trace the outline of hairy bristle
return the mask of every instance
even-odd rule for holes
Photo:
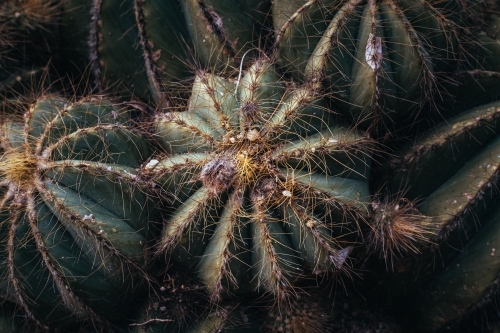
[[[22,148],[12,148],[5,152],[0,159],[0,179],[5,179],[18,187],[24,187],[30,185],[37,172],[37,157],[29,153],[29,149]]]
[[[376,197],[371,206],[372,216],[370,222],[370,229],[368,235],[368,243],[372,250],[377,252],[387,263],[392,265],[394,260],[399,256],[409,253],[420,253],[419,247],[430,244],[430,238],[433,236],[431,218],[423,215],[419,212],[414,203],[405,198],[397,196],[391,198],[388,196],[380,200]]]

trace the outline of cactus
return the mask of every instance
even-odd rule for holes
[[[155,157],[146,165],[151,175],[167,193],[172,193],[172,208],[164,228],[159,246],[159,253],[169,253],[173,259],[198,272],[199,277],[208,287],[215,302],[231,293],[243,293],[250,289],[271,293],[280,303],[293,295],[293,283],[307,270],[317,273],[345,270],[344,264],[367,211],[365,204],[369,201],[367,178],[370,170],[372,141],[356,132],[338,125],[325,102],[311,86],[296,87],[281,80],[272,65],[267,60],[257,60],[235,84],[226,78],[199,71],[192,88],[192,93],[186,111],[158,114],[154,123],[156,136],[166,149],[168,155]]]
[[[480,11],[485,1],[439,1],[347,0],[343,1],[333,0],[321,1],[277,0],[272,4],[273,20],[276,33],[275,52],[281,63],[296,75],[307,81],[318,82],[323,81],[325,87],[332,89],[337,108],[344,114],[368,127],[380,122],[390,131],[399,129],[397,125],[407,118],[413,121],[426,104],[435,105],[441,94],[446,94],[443,88],[451,73],[458,69],[462,62],[470,61],[467,46],[480,44],[472,32],[484,21]]]
[[[75,64],[81,74],[89,68],[93,77],[93,86],[98,89],[110,87],[121,92],[121,96],[135,95],[146,100],[152,100],[161,105],[169,105],[168,87],[171,83],[181,81],[189,75],[190,68],[194,66],[234,66],[244,53],[254,46],[253,42],[258,36],[259,21],[264,19],[266,9],[261,7],[260,0],[237,1],[233,0],[216,1],[210,0],[166,1],[151,1],[129,0],[125,1],[101,0],[92,2],[79,0],[66,1],[61,26],[62,49],[68,54],[66,68],[75,73]],[[201,63],[197,64],[198,59],[193,53],[199,56]]]
[[[498,211],[498,113],[499,99],[498,27],[496,14],[484,19],[500,5],[494,0],[309,0],[184,0],[180,1],[138,0],[67,0],[60,21],[50,14],[38,22],[43,25],[59,22],[62,54],[46,51],[64,61],[63,75],[92,74],[91,91],[113,90],[120,99],[140,98],[157,109],[152,126],[158,150],[154,152],[126,113],[135,112],[127,103],[120,107],[97,97],[76,103],[53,97],[35,103],[22,121],[15,115],[3,119],[0,134],[0,203],[0,259],[6,268],[0,278],[0,297],[16,304],[18,316],[24,316],[41,329],[71,331],[228,331],[307,332],[376,330],[399,331],[385,313],[363,310],[362,302],[326,315],[327,299],[315,305],[301,292],[306,280],[337,278],[338,271],[352,277],[350,265],[367,276],[360,290],[368,292],[370,310],[388,298],[420,331],[439,330],[491,305],[498,276],[495,248]],[[181,300],[151,286],[148,301],[145,267],[147,255],[152,248],[158,257],[194,272],[208,291],[213,306],[195,326],[181,325],[187,308],[169,304]],[[22,53],[15,39],[3,40],[15,53],[1,51],[0,96],[33,77],[34,52]],[[374,141],[354,128],[368,129],[373,134],[396,132],[381,150],[397,152],[376,176],[370,176]],[[0,8],[0,32],[17,26],[26,27],[19,39],[27,41],[42,30],[31,30],[26,15],[6,15]],[[426,128],[437,113],[439,118],[455,117],[398,151],[405,124],[415,131]],[[270,305],[261,300],[264,293],[274,304],[264,316],[232,304],[257,296],[260,308]],[[163,196],[164,229],[158,244],[153,243],[154,227],[150,222],[160,220],[154,193]],[[55,13],[60,9],[58,1],[26,0],[0,3],[0,7],[44,4]],[[372,297],[374,283],[390,289],[394,296]],[[368,182],[384,189],[370,197]],[[274,35],[264,36],[269,18],[274,25]],[[357,280],[344,284],[345,289],[358,288]],[[12,104],[1,102],[4,114]],[[366,254],[375,253],[383,262]],[[463,114],[457,113],[481,105]]]
[[[497,186],[498,182],[500,142],[498,135],[500,105],[498,101],[462,113],[422,135],[409,147],[403,148],[387,166],[385,184],[389,192],[395,193],[404,189],[405,200],[409,202],[421,199],[413,208],[420,217],[419,223],[426,231],[427,239],[413,243],[415,252],[422,253],[414,259],[397,261],[393,266],[395,272],[391,278],[386,277],[384,285],[394,291],[393,302],[401,304],[410,297],[414,301],[406,306],[410,308],[407,314],[413,326],[421,331],[428,332],[455,326],[470,314],[492,302],[499,267],[496,261],[495,244],[499,202]]]
[[[21,0],[17,1],[3,1],[0,5],[0,56],[12,59],[22,63],[40,56],[42,52],[47,56],[54,52],[54,40],[56,36],[53,30],[57,24],[61,6],[59,0]]]
[[[97,327],[111,327],[113,321],[126,319],[127,311],[134,307],[132,302],[140,298],[145,286],[144,269],[149,243],[156,230],[149,222],[158,218],[153,199],[148,195],[146,183],[142,182],[136,170],[151,152],[149,145],[139,131],[130,126],[130,108],[116,106],[108,101],[97,98],[72,103],[62,98],[52,97],[39,100],[24,113],[24,122],[17,118],[3,119],[0,136],[0,144],[3,151],[0,161],[0,177],[1,207],[0,211],[1,259],[4,269],[1,275],[1,290],[23,310],[25,316],[43,330],[53,326],[69,329],[82,322]]]
[[[468,111],[452,119],[420,137],[412,147],[400,153],[398,158],[391,162],[391,169],[395,171],[388,180],[388,185],[393,191],[404,187],[408,187],[406,195],[411,201],[419,197],[424,198],[418,207],[422,214],[433,217],[432,223],[438,227],[438,234],[433,238],[433,242],[441,243],[453,230],[463,226],[463,216],[474,210],[475,214],[479,213],[474,205],[482,206],[486,205],[485,200],[491,197],[489,189],[494,187],[496,179],[496,155],[495,140],[498,127],[498,118],[500,114],[500,102],[495,102]],[[436,172],[436,165],[440,166],[439,172]],[[487,144],[488,148],[482,149]],[[477,200],[482,201],[479,205]]]
[[[499,257],[496,252],[500,245],[499,240],[499,232],[500,206],[497,200],[488,214],[481,219],[481,230],[470,239],[462,252],[458,254],[434,280],[429,287],[423,289],[416,300],[416,304],[414,308],[414,319],[420,329],[424,331],[435,330],[445,327],[452,327],[468,315],[489,305],[493,305],[496,300],[497,287],[499,279],[498,275],[500,264]],[[498,148],[495,153],[498,154]]]
[[[0,307],[0,332],[8,332],[15,333],[22,332],[22,322],[20,317],[14,314],[15,305],[11,303],[2,300]]]

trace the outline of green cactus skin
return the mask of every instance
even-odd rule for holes
[[[450,120],[446,123],[421,136],[412,147],[399,153],[399,157],[392,162],[391,175],[388,179],[388,186],[393,193],[406,188],[406,197],[412,200],[419,198],[424,199],[418,206],[421,213],[430,217],[438,233],[431,241],[441,243],[454,230],[460,227],[464,227],[464,218],[471,215],[472,210],[477,217],[483,207],[487,206],[491,198],[491,192],[495,185],[499,165],[496,156],[497,131],[499,130],[500,102],[495,102],[468,111]],[[440,172],[435,172],[438,165]]]
[[[149,93],[148,76],[149,72],[144,61],[144,57],[150,60],[151,55],[141,42],[141,36],[137,24],[133,0],[122,1],[110,0],[102,0],[88,1],[72,0],[66,2],[61,19],[61,42],[63,52],[68,52],[66,58],[68,70],[74,72],[74,67],[77,66],[76,75],[89,71],[92,76],[92,88],[99,90],[109,87],[120,91],[122,96],[129,96],[134,95],[149,100],[156,91]]]
[[[411,202],[420,199],[416,206],[421,214],[427,216],[430,221],[432,235],[426,243],[420,243],[419,250],[422,254],[414,259],[408,258],[395,264],[392,276],[381,280],[382,290],[391,289],[393,303],[410,308],[406,314],[414,327],[423,332],[435,331],[456,325],[466,315],[488,303],[497,284],[496,279],[500,268],[496,267],[494,246],[498,213],[498,175],[500,168],[500,138],[498,134],[498,118],[500,114],[500,102],[494,102],[468,111],[447,121],[419,137],[411,147],[402,149],[386,171],[386,186],[393,193],[405,189],[405,195]],[[408,298],[414,300],[410,306],[407,302]]]
[[[110,326],[109,322],[124,319],[145,286],[141,274],[146,259],[148,243],[156,230],[148,223],[158,219],[155,204],[148,194],[146,184],[141,182],[136,170],[152,151],[142,134],[130,126],[129,108],[115,106],[108,101],[96,99],[74,103],[55,97],[40,100],[24,113],[24,121],[3,119],[0,136],[0,142],[3,152],[0,162],[0,207],[1,261],[4,268],[1,275],[1,290],[22,309],[26,317],[43,329],[53,326],[66,329],[83,322],[98,327]]]
[[[433,97],[444,84],[466,54],[465,45],[476,42],[469,31],[482,19],[477,13],[483,2],[477,1],[345,0],[310,1],[292,0],[275,0],[272,8],[276,39],[275,45],[278,58],[283,64],[297,75],[310,82],[323,81],[325,86],[332,89],[340,111],[368,127],[379,121],[383,121],[386,127],[398,128],[392,123],[415,117],[427,102],[434,103]]]
[[[495,102],[490,104],[475,108],[454,118],[424,134],[413,143],[409,148],[403,149],[397,154],[398,157],[391,162],[391,169],[398,171],[389,178],[389,187],[395,190],[407,186],[407,197],[413,200],[419,197],[427,197],[459,170],[480,148],[496,137],[496,131],[500,130],[498,119],[500,115],[500,102]],[[435,165],[440,165],[440,172],[435,172]]]
[[[486,19],[487,25],[475,35],[481,46],[471,47],[469,51],[470,56],[465,68],[457,72],[457,75],[453,77],[449,85],[445,89],[450,92],[450,96],[441,101],[441,114],[445,117],[451,114],[453,115],[481,105],[500,100],[500,17],[494,7],[487,12],[492,13]],[[500,5],[497,0],[497,6]]]
[[[203,64],[208,64],[211,68],[238,64],[245,52],[258,45],[253,44],[260,34],[268,9],[265,1],[257,0],[189,0],[182,1],[183,9],[190,33],[194,42],[194,49]]]
[[[422,294],[421,298],[416,300],[415,313],[415,321],[422,331],[436,330],[447,326],[451,326],[454,321],[476,309],[495,302],[498,286],[500,267],[499,255],[495,252],[500,245],[500,232],[499,228],[500,206],[497,201],[487,216],[481,219],[482,228],[469,242],[462,252],[457,256]],[[497,155],[499,151],[497,147],[496,151]]]
[[[189,68],[193,66],[234,66],[243,53],[255,46],[252,42],[258,37],[259,20],[265,20],[265,8],[261,8],[260,0],[237,1],[233,0],[217,1],[207,0],[173,1],[151,0],[147,1],[137,0],[118,1],[114,0],[98,0],[92,1],[71,0],[66,2],[61,25],[61,36],[63,49],[69,51],[66,67],[74,69],[76,63],[81,73],[90,68],[94,79],[93,83],[98,89],[109,87],[121,91],[121,96],[131,95],[155,102],[164,106],[169,104],[166,88],[170,83],[182,80],[189,76]],[[199,57],[201,63],[195,63],[196,57],[193,52]],[[192,39],[195,51],[191,50]]]
[[[367,212],[365,205],[369,197],[367,179],[370,169],[371,140],[336,124],[333,115],[311,86],[287,87],[267,61],[261,60],[255,62],[237,85],[222,77],[200,72],[195,80],[187,111],[158,114],[155,122],[157,138],[167,150],[169,156],[152,160],[148,166],[152,176],[164,190],[173,194],[173,209],[166,222],[159,246],[160,253],[170,253],[173,259],[198,271],[199,278],[209,287],[213,300],[217,301],[228,292],[242,293],[249,289],[272,293],[279,302],[290,296],[293,283],[304,271],[305,266],[317,273],[342,269],[350,248],[349,242],[357,237],[360,222]]]

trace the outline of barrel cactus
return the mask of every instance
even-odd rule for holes
[[[241,78],[235,82],[217,75],[199,71],[192,88],[186,111],[157,114],[154,124],[155,135],[167,151],[167,157],[159,156],[151,160],[146,167],[150,175],[172,197],[171,212],[165,224],[159,246],[159,253],[167,253],[173,259],[197,271],[200,278],[208,287],[215,302],[229,293],[242,293],[251,289],[272,293],[277,300],[282,301],[293,294],[293,283],[308,270],[317,273],[344,270],[346,260],[367,212],[366,205],[369,201],[368,178],[370,168],[372,141],[354,131],[339,125],[326,103],[311,85],[298,86],[282,81],[272,65],[266,60],[257,60]]]
[[[467,45],[480,45],[471,32],[483,23],[481,9],[485,1],[442,1],[344,0],[311,1],[291,0],[277,0],[273,2],[272,14],[276,33],[275,53],[282,64],[296,75],[308,81],[323,81],[325,86],[331,89],[337,103],[336,107],[357,122],[363,122],[367,128],[381,121],[388,130],[398,130],[396,124],[408,118],[413,120],[423,109],[426,104],[433,105],[447,93],[444,87],[452,73],[464,62],[470,61]]]
[[[158,219],[154,201],[148,193],[146,184],[140,180],[136,172],[150,152],[150,147],[140,132],[130,126],[130,108],[116,105],[98,98],[72,103],[62,98],[52,97],[39,100],[24,113],[24,121],[15,116],[10,119],[3,119],[0,135],[2,154],[0,161],[0,205],[1,261],[4,268],[1,275],[1,291],[24,312],[25,316],[40,328],[47,329],[51,326],[73,329],[83,322],[96,327],[112,327],[112,322],[125,319],[128,311],[134,307],[133,301],[142,297],[141,292],[145,286],[143,272],[148,247],[155,230],[149,222]]]
[[[66,55],[67,70],[76,74],[75,65],[81,73],[89,69],[93,77],[92,87],[99,89],[110,87],[121,92],[121,96],[132,95],[164,105],[171,103],[167,90],[172,82],[179,82],[190,75],[190,69],[194,67],[215,67],[236,66],[244,53],[255,47],[266,11],[265,5],[259,0],[240,1],[236,0],[215,1],[211,0],[167,1],[120,1],[108,0],[91,2],[79,0],[65,1],[61,24],[61,46]]]
[[[385,186],[391,193],[405,189],[404,195],[407,201],[415,203],[413,208],[419,217],[414,223],[426,231],[426,239],[413,245],[420,254],[415,260],[401,260],[394,265],[394,275],[386,280],[386,287],[396,292],[392,302],[405,302],[409,296],[413,299],[410,316],[414,327],[426,332],[454,326],[476,310],[484,308],[493,302],[500,267],[496,260],[499,197],[497,188],[498,182],[500,147],[499,130],[500,102],[494,102],[462,113],[422,135],[410,146],[401,150],[386,168]],[[404,222],[388,218],[393,225]],[[398,213],[393,210],[387,213],[393,216]]]

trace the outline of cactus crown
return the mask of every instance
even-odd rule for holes
[[[297,86],[283,81],[269,61],[258,59],[242,77],[234,81],[202,72],[197,75],[186,111],[160,114],[155,118],[156,134],[170,155],[148,163],[149,171],[165,190],[174,194],[174,208],[164,228],[159,253],[169,252],[175,258],[196,268],[202,280],[209,286],[214,300],[218,301],[228,290],[240,292],[248,288],[273,293],[280,302],[291,295],[293,282],[302,274],[303,266],[317,273],[346,269],[345,261],[359,228],[356,221],[364,219],[368,197],[367,176],[370,168],[371,140],[337,124],[325,101],[311,85]]]

